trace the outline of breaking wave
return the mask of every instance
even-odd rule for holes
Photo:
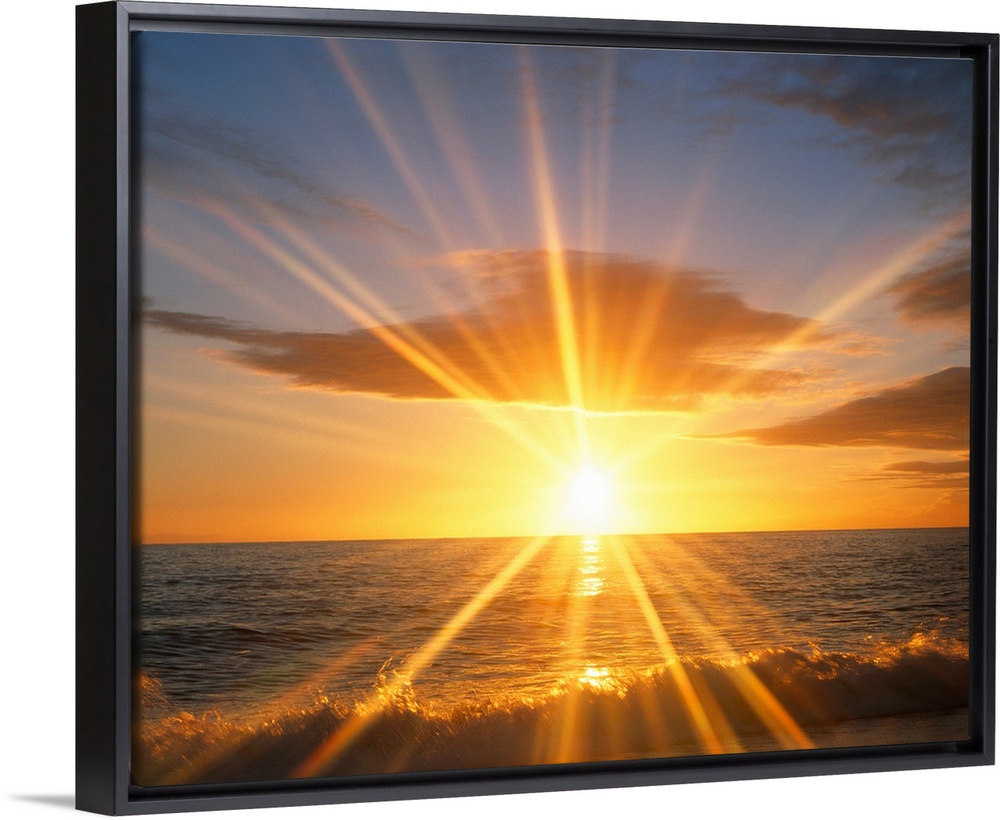
[[[367,701],[345,704],[319,692],[308,706],[265,713],[253,721],[230,719],[220,713],[173,713],[154,679],[143,679],[143,714],[162,716],[142,719],[133,760],[133,782],[142,786],[500,767],[548,763],[667,757],[816,746],[870,745],[874,736],[864,728],[903,714],[953,713],[942,736],[895,737],[894,743],[963,739],[968,687],[968,655],[966,645],[918,635],[905,644],[858,653],[772,648],[725,660],[687,657],[649,671],[621,674],[614,670],[589,670],[578,679],[563,682],[545,696],[528,698],[506,695],[455,705],[419,701],[405,682],[380,678]],[[692,690],[721,745],[711,747],[691,716]],[[829,727],[851,727],[832,742]]]

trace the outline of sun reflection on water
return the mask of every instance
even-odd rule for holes
[[[608,667],[604,667],[588,666],[583,670],[583,674],[577,679],[580,683],[599,690],[610,690],[615,688],[616,684],[615,678],[612,676]]]
[[[581,540],[580,559],[578,570],[580,575],[575,588],[575,595],[583,597],[592,597],[602,594],[606,587],[607,583],[600,539],[596,537],[586,537]]]

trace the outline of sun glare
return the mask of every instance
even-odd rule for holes
[[[607,531],[613,508],[614,485],[609,474],[592,465],[588,464],[581,467],[572,478],[567,491],[566,517],[569,525],[586,534],[599,534]]]

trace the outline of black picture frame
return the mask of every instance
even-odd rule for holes
[[[998,39],[997,35],[656,23],[618,21],[118,2],[77,7],[78,146],[77,215],[77,806],[109,815],[489,794],[982,765],[994,763],[995,677],[996,320]],[[353,778],[349,781],[284,781],[142,789],[129,784],[131,736],[133,731],[134,572],[130,556],[134,450],[132,427],[135,371],[132,357],[134,252],[130,231],[133,210],[130,132],[129,33],[137,28],[175,28],[251,32],[344,33],[592,45],[623,44],[661,47],[968,57],[974,61],[976,75],[973,212],[973,280],[970,529],[972,587],[970,591],[970,741],[960,742],[748,754],[722,759],[715,757]]]

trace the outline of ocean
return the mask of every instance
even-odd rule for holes
[[[141,567],[139,717],[133,752],[133,782],[145,786],[425,771],[967,739],[969,540],[967,528],[535,538],[431,539],[277,543],[145,545],[137,549]]]

